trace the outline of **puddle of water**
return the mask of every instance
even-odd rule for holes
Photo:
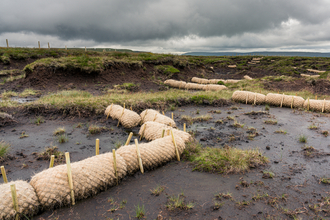
[[[39,98],[34,98],[30,97],[26,98],[17,97],[13,97],[12,96],[11,101],[15,101],[21,104],[24,103],[31,102],[36,100]],[[0,99],[0,103],[1,102],[4,100]]]

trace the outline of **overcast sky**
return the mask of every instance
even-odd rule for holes
[[[167,53],[197,51],[249,51],[307,51],[330,52],[330,0],[171,0],[96,0],[92,1],[80,0],[57,0],[53,1],[37,0],[32,1],[20,0],[0,0],[0,46],[5,46],[5,39],[9,40],[10,46],[37,47],[37,40],[41,41],[41,46],[46,47],[48,42],[54,47],[101,47],[124,48],[155,52],[163,52]]]

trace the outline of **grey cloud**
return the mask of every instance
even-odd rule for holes
[[[9,35],[18,40],[21,33],[25,33],[28,42],[33,42],[34,38],[41,38],[47,40],[50,36],[55,45],[63,45],[63,42],[70,42],[76,46],[101,45],[111,45],[128,46],[138,48],[146,47],[153,48],[169,48],[177,50],[190,50],[187,48],[205,49],[212,48],[216,50],[227,48],[266,48],[301,45],[308,43],[312,45],[321,42],[326,43],[330,41],[330,15],[327,11],[330,7],[330,2],[326,0],[230,0],[209,0],[205,1],[197,0],[105,0],[91,1],[73,0],[69,1],[63,0],[51,1],[37,0],[32,2],[20,0],[15,1],[9,0],[2,0],[0,10],[0,37]],[[290,18],[298,23],[291,26],[284,25]]]

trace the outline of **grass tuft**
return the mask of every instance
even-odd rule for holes
[[[275,133],[283,134],[287,134],[287,131],[280,129],[281,130],[276,130]]]
[[[313,130],[317,130],[318,128],[318,126],[314,124],[311,124],[308,128],[308,129]]]
[[[212,117],[212,116],[208,114],[207,115],[203,115],[195,117],[192,117],[188,115],[183,115],[181,116],[181,120],[186,122],[189,126],[190,125],[197,121],[197,122],[208,121],[213,118]]]
[[[145,214],[145,209],[144,205],[140,206],[139,203],[136,207],[135,205],[135,215],[136,213],[135,217],[139,219],[140,219],[144,218]]]
[[[50,161],[52,155],[54,155],[55,156],[54,163],[60,163],[64,161],[65,157],[64,152],[59,151],[57,146],[52,146],[45,148],[46,149],[42,152],[38,153],[33,153],[38,157],[35,159],[40,160],[46,160]]]
[[[191,209],[194,207],[194,203],[190,203],[186,204],[184,195],[182,194],[177,195],[179,196],[170,196],[168,199],[168,203],[166,205],[167,208],[172,211],[176,209],[186,210]]]
[[[10,144],[3,141],[0,141],[0,161],[5,158],[8,153],[10,149]]]
[[[61,135],[65,133],[66,131],[67,130],[63,127],[59,127],[61,128],[57,128],[53,133],[54,136]]]
[[[33,123],[36,124],[38,126],[42,123],[44,123],[44,120],[42,116],[37,116],[34,120],[30,120],[32,124]]]
[[[150,190],[152,195],[159,196],[165,189],[165,187],[163,186],[158,185],[157,187],[151,190]]]
[[[88,130],[91,135],[100,133],[105,130],[107,130],[107,129],[106,127],[102,127],[95,125],[90,125],[88,129]]]
[[[64,143],[68,142],[68,138],[67,135],[63,134],[59,135],[57,135],[56,138],[58,143]]]
[[[299,142],[303,143],[307,143],[307,141],[308,137],[302,134],[302,135],[299,136]]]
[[[326,137],[329,135],[329,131],[325,130],[324,129],[321,133]]]
[[[194,170],[215,173],[222,173],[226,174],[233,173],[242,173],[247,171],[251,168],[267,164],[269,162],[267,157],[262,155],[259,149],[255,149],[243,150],[232,147],[227,146],[223,148],[212,148],[208,147],[204,148],[197,142],[189,142],[184,152],[184,158],[190,161],[194,164]]]
[[[277,120],[265,120],[264,123],[267,124],[276,125],[277,124]]]

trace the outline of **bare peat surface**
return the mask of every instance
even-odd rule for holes
[[[137,206],[144,206],[146,219],[288,219],[296,217],[302,219],[315,219],[328,218],[330,214],[330,185],[321,183],[319,179],[330,176],[329,165],[330,139],[321,134],[321,130],[330,130],[330,120],[329,115],[299,111],[286,108],[272,108],[265,112],[265,106],[254,106],[237,104],[229,107],[189,106],[178,108],[174,111],[175,120],[181,130],[184,122],[180,117],[187,115],[193,118],[208,115],[212,117],[207,121],[196,121],[186,127],[202,145],[221,148],[227,144],[241,149],[260,148],[270,161],[268,165],[243,174],[224,175],[194,171],[192,164],[186,161],[175,161],[144,174],[139,173],[124,178],[119,185],[88,199],[77,202],[75,206],[52,210],[47,210],[32,219],[135,219]],[[29,180],[32,175],[47,168],[50,161],[36,160],[34,152],[42,152],[46,146],[55,145],[62,151],[70,152],[72,162],[95,155],[95,139],[100,138],[100,153],[111,151],[120,142],[124,145],[129,131],[117,126],[117,121],[100,116],[89,118],[68,120],[62,119],[47,119],[38,126],[31,121],[36,118],[32,117],[2,128],[0,134],[1,139],[11,144],[11,156],[0,164],[6,166],[8,181],[20,179]],[[167,205],[172,195],[184,200],[186,204],[193,203],[193,208],[169,210]],[[59,127],[64,127],[69,141],[60,145],[52,133]],[[99,134],[93,135],[88,134],[88,127],[93,124],[107,128]],[[164,190],[159,196],[151,195],[151,191],[158,186],[164,186]],[[300,134],[307,136],[307,143],[299,143]],[[318,126],[315,130],[308,129],[311,124]],[[309,152],[307,146],[311,146],[315,149]],[[20,138],[23,131],[28,137]],[[132,132],[137,133],[139,128],[134,128]]]

